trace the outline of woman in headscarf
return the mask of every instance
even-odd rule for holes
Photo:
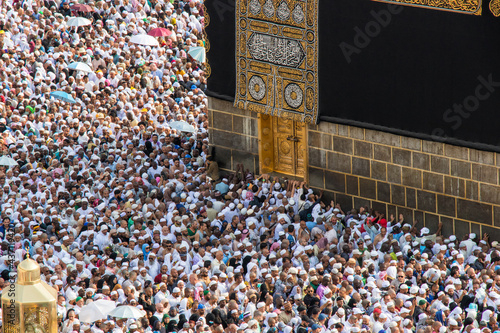
[[[117,284],[119,283],[115,284],[114,288],[109,290],[111,290],[111,292],[114,291],[118,291],[119,289],[123,289],[122,288],[121,284]]]
[[[96,287],[98,287],[96,288],[102,290],[105,282],[106,282],[105,279],[100,279],[97,283]]]
[[[482,313],[481,322],[485,321],[483,322],[489,323],[490,321],[490,316],[491,318],[494,314],[494,312],[493,311],[488,309],[489,310],[486,310]],[[450,312],[450,317],[452,316],[453,310],[451,314]],[[457,307],[457,308],[461,309],[458,307]]]
[[[150,156],[150,155],[154,150],[154,149],[151,142],[150,141],[146,141],[145,144],[145,149],[144,154],[145,152],[146,156]]]
[[[256,276],[260,276],[260,272],[258,266],[255,262],[249,262],[247,266],[247,272],[245,276],[245,281],[250,281],[250,275],[252,272],[256,274]]]
[[[226,315],[219,309],[217,308],[212,310],[212,313],[215,317],[217,319],[221,322],[224,328],[227,328],[228,325]]]
[[[197,18],[193,15],[191,15],[189,16],[190,24],[187,24],[193,27],[193,31],[195,28],[197,31],[198,32],[203,30],[201,25]]]
[[[143,243],[142,250],[144,256],[143,259],[146,260],[147,260],[149,255],[151,252],[150,250],[148,251],[145,249],[150,249],[150,246],[148,243],[145,243],[144,245]]]
[[[75,324],[79,324],[79,320],[77,319],[76,318],[75,310],[73,309],[69,309],[66,316],[67,319],[62,323],[62,333],[68,333],[73,331],[73,325]]]
[[[267,294],[271,294],[271,296],[274,292],[274,284],[272,284],[273,280],[271,274],[267,274],[265,277],[264,283],[262,283],[260,288],[261,294],[261,298],[260,296],[259,302],[265,302]]]
[[[108,285],[110,290],[114,290],[115,285],[118,283],[117,277],[114,275],[112,275],[108,277],[107,281],[107,285]]]
[[[117,291],[119,296],[118,297],[118,302],[122,303],[126,301],[127,298],[125,294],[123,289],[118,289]]]

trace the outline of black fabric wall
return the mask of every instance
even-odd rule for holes
[[[405,6],[398,6],[367,0],[320,0],[319,11],[319,53],[320,121],[329,121],[382,130],[395,133],[489,150],[500,151],[500,127],[497,121],[500,110],[500,18],[495,18],[488,9],[488,1],[483,2],[483,15],[477,16]],[[235,79],[234,0],[207,0],[206,4],[211,20],[207,32],[211,47],[207,57],[213,70],[208,82],[209,95],[230,100],[234,99]]]
[[[235,49],[235,0],[205,0],[204,4],[210,17],[210,24],[205,28],[210,45],[210,48],[207,54],[207,59],[212,71],[207,83],[208,87],[207,92],[211,96],[227,100],[234,101],[236,82]]]

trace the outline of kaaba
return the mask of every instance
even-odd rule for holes
[[[497,133],[497,113],[500,109],[500,44],[498,38],[500,23],[500,0],[206,0],[206,38],[208,79],[210,144],[222,172],[234,172],[242,164],[250,171],[305,180],[311,188],[323,191],[325,202],[337,202],[345,209],[370,207],[389,216],[403,214],[406,222],[417,220],[434,232],[441,221],[444,234],[464,235],[470,232],[500,236],[500,137]]]
[[[210,19],[206,31],[210,47],[207,54],[211,73],[208,83],[208,94],[234,102],[238,107],[312,123],[323,121],[334,122],[387,131],[393,133],[482,149],[498,151],[500,140],[494,120],[500,108],[500,44],[497,37],[500,30],[499,1],[465,0],[424,1],[420,0],[236,0],[207,0],[206,5]],[[258,41],[263,45],[275,44],[268,49],[258,49]],[[291,60],[287,65],[279,61]],[[266,37],[270,42],[261,42]],[[293,18],[301,19],[299,24]],[[262,89],[257,94],[254,89]]]

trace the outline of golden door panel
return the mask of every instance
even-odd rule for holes
[[[284,173],[293,174],[295,173],[295,151],[294,142],[288,139],[293,136],[294,130],[294,121],[288,119],[284,119],[276,117],[273,117],[273,128],[275,145],[274,143],[274,167],[275,171]]]
[[[301,177],[305,177],[305,167],[307,156],[307,150],[304,131],[305,129],[304,123],[300,123],[292,120],[275,117],[273,117],[274,149],[274,171],[294,175]]]
[[[300,175],[305,175],[305,167],[307,159],[307,147],[305,135],[305,124],[301,122],[295,122],[295,131],[294,136],[299,140],[295,142],[296,147],[295,152],[296,150],[296,165],[295,163],[296,169],[295,174]]]
[[[304,123],[272,116],[265,114],[259,114],[259,154],[260,162],[259,164],[261,173],[267,173],[276,172],[291,175],[306,179],[307,157],[307,145],[306,126]]]
[[[273,121],[272,116],[264,114],[259,114],[259,149],[260,169],[261,173],[271,173],[274,169],[274,144]]]

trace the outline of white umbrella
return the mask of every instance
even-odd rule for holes
[[[130,38],[130,42],[136,44],[148,46],[159,46],[159,44],[155,37],[147,35],[148,34],[138,34],[136,35],[135,35]]]
[[[82,17],[72,17],[68,19],[67,26],[72,27],[77,27],[90,25],[93,23],[90,20]]]
[[[116,308],[107,314],[111,317],[122,318],[132,318],[137,319],[142,317],[146,315],[147,314],[143,311],[133,306],[129,306],[125,305],[123,306],[116,307]]]
[[[7,167],[17,166],[18,164],[13,158],[3,155],[5,156],[0,157],[0,165],[3,166],[9,166]]]
[[[79,320],[86,323],[92,323],[98,320],[106,319],[109,312],[116,308],[115,302],[107,300],[99,300],[90,303],[82,308],[79,314]]]
[[[90,68],[90,66],[82,62],[71,62],[73,63],[69,64],[67,68],[70,69],[84,72],[88,72],[89,73],[94,71]]]
[[[188,132],[193,133],[195,132],[195,128],[191,125],[184,121],[176,121],[169,123],[169,126],[173,129],[178,130],[184,132]]]

